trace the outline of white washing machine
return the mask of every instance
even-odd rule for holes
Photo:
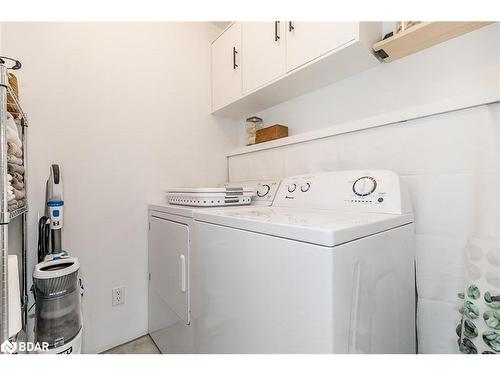
[[[165,204],[157,204],[148,206],[149,234],[148,264],[149,262],[148,327],[148,332],[162,353],[193,353],[193,332],[191,322],[190,284],[190,246],[193,222],[193,214],[196,210],[207,211],[217,209]],[[236,184],[225,184],[230,187],[238,185],[254,186],[257,194],[252,200],[252,205],[270,205],[278,189],[279,181],[273,180],[267,180],[256,182],[244,182]],[[232,209],[237,207],[218,208],[218,210]]]
[[[413,217],[408,196],[395,173],[385,170],[341,171],[290,177],[283,180],[271,207],[250,207],[228,210],[195,211],[191,267],[194,337],[194,348],[197,353],[415,353],[415,288],[414,261],[415,243]]]

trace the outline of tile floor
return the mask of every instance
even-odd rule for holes
[[[134,340],[123,344],[106,351],[102,354],[160,354],[160,352],[155,344],[149,335],[145,335]]]

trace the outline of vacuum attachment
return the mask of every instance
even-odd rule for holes
[[[60,254],[62,251],[62,238],[63,216],[63,209],[64,205],[63,196],[62,177],[60,168],[58,164],[52,164],[50,170],[50,175],[47,184],[47,201],[48,215],[50,218],[51,240],[52,248],[51,254]]]
[[[36,265],[33,275],[33,280],[36,303],[35,336],[35,341],[39,343],[46,342],[49,344],[49,349],[64,345],[74,339],[78,334],[82,327],[80,301],[80,292],[78,282],[78,273],[80,266],[78,259],[68,257],[40,263]]]

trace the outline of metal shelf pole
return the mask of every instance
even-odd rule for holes
[[[7,70],[6,66],[0,64],[0,157],[0,248],[0,317],[0,342],[3,342],[9,338],[8,305],[8,224],[9,218],[8,214],[7,187],[7,146],[6,135],[7,113],[7,102],[8,80]]]
[[[28,267],[27,250],[28,252],[27,235],[28,229],[27,225],[28,207],[28,165],[28,149],[27,142],[28,122],[25,114],[23,113],[21,134],[23,150],[23,164],[25,168],[24,180],[25,198],[25,209],[26,209],[22,215],[22,249],[22,276],[23,280],[22,291],[22,326],[27,334],[28,314],[28,275],[27,271]]]

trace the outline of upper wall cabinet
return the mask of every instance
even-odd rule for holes
[[[381,39],[382,28],[379,22],[311,22],[276,21],[272,22],[236,22],[229,26],[212,44],[212,106],[213,114],[240,119],[270,107],[365,70],[378,64],[379,60],[374,55],[371,47],[373,43]]]
[[[212,109],[220,108],[242,97],[242,77],[241,54],[241,23],[234,23],[227,28],[212,44],[211,52],[212,72]]]
[[[283,75],[286,71],[286,51],[285,22],[277,21],[272,22],[246,22],[242,23],[242,64],[244,66],[243,83],[243,93],[246,94]]]
[[[293,70],[353,40],[357,37],[357,23],[351,22],[299,22],[287,21],[286,50],[287,71]]]

